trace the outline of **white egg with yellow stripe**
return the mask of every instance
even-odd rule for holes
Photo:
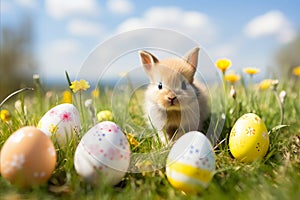
[[[206,188],[211,181],[213,177],[215,169],[215,156],[212,145],[205,135],[200,132],[194,131],[185,134],[181,137],[178,140],[171,149],[167,159],[166,168],[166,174],[168,179],[172,186],[183,191],[187,193],[196,193]]]

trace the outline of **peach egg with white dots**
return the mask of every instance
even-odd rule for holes
[[[1,170],[1,175],[12,184],[22,187],[30,187],[39,185],[45,183],[51,176],[55,168],[56,162],[56,152],[53,144],[50,138],[47,136],[40,130],[32,126],[28,126],[19,129],[10,136],[4,144],[1,150],[0,166]]]

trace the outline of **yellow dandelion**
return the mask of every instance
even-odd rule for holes
[[[217,68],[221,70],[223,74],[231,65],[231,61],[228,59],[224,58],[222,59],[217,60],[215,64]]]
[[[70,90],[71,88],[73,92],[76,93],[77,91],[81,91],[86,90],[90,87],[89,83],[85,80],[82,79],[79,81],[76,80],[71,83]]]
[[[275,80],[272,79],[264,79],[264,80],[260,82],[259,87],[260,90],[265,90],[271,87],[272,86],[272,82]]]
[[[49,132],[53,134],[57,132],[58,128],[58,126],[53,124],[49,124],[51,125],[48,127]]]
[[[299,77],[300,77],[300,66],[296,67],[293,69],[293,74]]]
[[[113,115],[111,111],[107,110],[105,110],[98,112],[97,117],[97,118],[99,122],[104,121],[113,121]]]
[[[148,160],[142,159],[138,161],[137,161],[135,165],[136,168],[142,172],[142,176],[152,176],[152,177],[157,175],[156,172],[155,168],[154,170],[153,162],[151,160],[147,159]]]
[[[93,98],[98,98],[99,97],[99,93],[100,93],[98,88],[94,89],[91,93]]]
[[[0,116],[1,120],[4,122],[9,122],[11,120],[11,116],[8,110],[4,109],[2,111],[1,109]]]
[[[245,68],[244,71],[246,74],[252,75],[256,74],[260,72],[260,70],[256,68],[252,68],[248,67],[249,68]]]
[[[240,76],[236,74],[233,72],[231,72],[231,73],[224,76],[224,79],[228,82],[232,84],[233,84],[240,80]]]
[[[135,147],[139,145],[139,143],[134,137],[132,133],[127,133],[129,134],[126,134],[128,140],[130,144],[131,145]]]
[[[67,90],[63,92],[63,96],[62,103],[72,103],[72,95],[70,91]]]

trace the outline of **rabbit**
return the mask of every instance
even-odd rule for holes
[[[145,92],[145,99],[144,110],[145,116],[149,123],[153,127],[158,131],[158,135],[162,143],[166,144],[172,141],[175,141],[185,133],[191,131],[199,131],[203,128],[203,123],[208,117],[210,112],[208,104],[208,97],[203,85],[193,79],[197,68],[199,48],[195,47],[185,54],[184,58],[169,58],[160,60],[150,53],[142,50],[139,53],[140,61],[146,74],[150,78],[150,83]]]

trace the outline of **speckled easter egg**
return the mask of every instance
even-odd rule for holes
[[[232,155],[238,160],[244,162],[251,162],[258,159],[262,159],[266,154],[268,150],[269,146],[269,137],[267,129],[263,121],[260,117],[255,114],[251,113],[247,113],[239,118],[234,125],[231,131],[229,139],[229,147]]]
[[[3,146],[1,150],[1,161],[0,163],[1,173],[4,178],[13,184],[23,187],[29,187],[39,185],[45,183],[51,176],[54,170],[56,162],[56,152],[53,144],[50,138],[37,128],[31,126],[27,126],[20,129],[13,133],[7,140]]]
[[[84,178],[87,182],[91,183],[96,184],[100,182],[106,182],[109,184],[114,185],[120,182],[125,175],[129,166],[130,158],[130,147],[127,139],[124,134],[116,124],[107,120],[96,125],[87,132],[82,138],[75,152],[74,163],[75,168],[78,174]]]
[[[80,127],[80,117],[79,113],[77,109],[73,104],[65,103],[66,104],[61,104],[56,106],[52,108],[47,112],[44,115],[40,120],[37,127],[43,131],[44,133],[50,137],[56,142],[56,141],[61,145],[65,144],[68,141],[75,135],[79,133]]]
[[[212,180],[215,169],[215,155],[212,146],[210,142],[205,135],[200,132],[193,131],[185,134],[181,137],[178,140],[171,149],[167,159],[166,168],[166,174],[168,179],[172,186],[187,193],[195,193],[200,191],[207,187],[211,180]]]

